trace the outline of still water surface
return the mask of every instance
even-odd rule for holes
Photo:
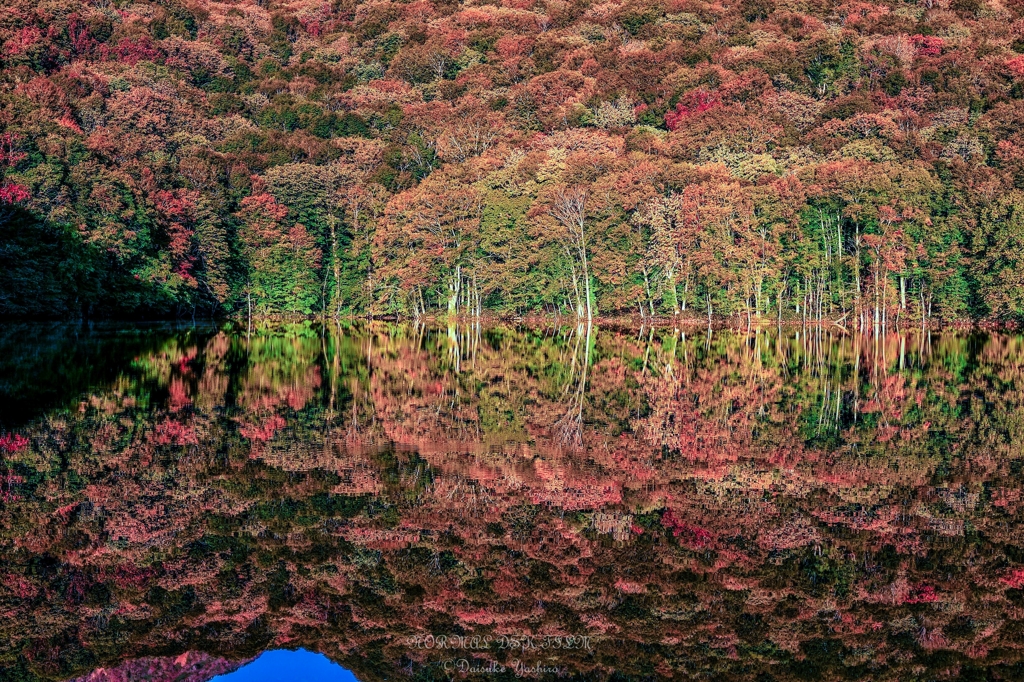
[[[393,679],[778,680],[821,679],[1020,679],[1024,671],[1024,337],[1005,335],[914,333],[875,338],[827,332],[527,329],[508,326],[433,328],[381,324],[322,327],[308,324],[265,328],[4,326],[0,343],[0,680],[176,681],[305,679]]]

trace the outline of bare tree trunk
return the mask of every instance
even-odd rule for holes
[[[778,298],[777,303],[778,311],[778,324],[781,328],[783,305],[784,289],[781,285],[777,294]]]
[[[588,321],[592,321],[593,315],[591,281],[585,236],[587,191],[580,187],[561,190],[554,199],[552,207],[548,212],[570,233],[570,239],[580,263],[584,282],[585,310]]]
[[[855,265],[854,269],[856,289],[856,299],[855,304],[858,310],[859,320],[859,330],[863,333],[864,323],[864,317],[860,268],[861,257],[859,224],[856,224],[855,243]]]
[[[588,324],[592,322],[593,317],[592,304],[592,297],[590,275],[586,252],[586,247],[583,235],[583,224],[581,220],[580,227],[580,248],[582,256],[583,270],[586,298],[586,309]]]
[[[647,267],[644,267],[643,270],[645,286],[645,290],[648,301],[649,308],[651,317],[654,318],[654,311],[653,300],[650,287],[648,271]]]
[[[673,314],[677,317],[680,313],[680,306],[678,294],[676,287],[675,274],[674,266],[669,268],[666,278],[667,284],[669,289],[672,293],[673,309]]]
[[[461,288],[461,266],[456,264],[454,273],[449,282],[448,315],[457,315],[459,302],[459,296]]]
[[[332,259],[335,290],[334,289],[335,303],[335,319],[339,319],[341,307],[340,286],[340,263],[338,242],[336,226],[337,219],[332,215],[329,218],[332,242]]]

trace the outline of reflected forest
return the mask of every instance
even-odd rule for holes
[[[1021,531],[1024,424],[1024,338],[1011,334],[920,331],[861,336],[816,328],[688,331],[669,328],[622,330],[584,326],[302,324],[109,326],[7,325],[0,336],[4,433],[0,443],[0,680],[207,680],[280,647],[321,652],[365,681],[526,678],[593,680],[831,680],[1020,679],[1024,672],[1024,542]]]

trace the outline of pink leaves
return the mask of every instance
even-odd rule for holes
[[[157,425],[155,431],[155,443],[162,445],[193,445],[198,444],[199,440],[197,435],[192,427],[171,420],[167,420]]]
[[[154,193],[154,202],[163,224],[169,241],[168,248],[174,267],[174,272],[183,278],[188,283],[194,283],[192,272],[196,259],[193,254],[194,248],[194,231],[191,227],[194,223],[199,196],[199,192],[177,189],[169,191],[160,190]]]
[[[1010,71],[1017,77],[1024,77],[1024,55],[1020,55],[1006,61],[1005,64]]]
[[[314,267],[320,265],[321,253],[316,247],[316,243],[314,238],[302,224],[297,223],[288,230],[288,238],[293,248],[298,252],[307,252],[311,254]]]
[[[8,433],[0,437],[0,452],[12,454],[20,451],[24,449],[29,445],[29,439],[19,434]]]
[[[273,414],[266,419],[261,423],[253,425],[246,425],[239,429],[239,433],[244,437],[253,440],[261,442],[266,442],[272,439],[277,431],[285,426],[286,422],[281,415]]]
[[[59,517],[63,522],[67,523],[75,511],[79,507],[79,503],[73,503],[60,507],[55,511],[55,515]]]
[[[1013,571],[1000,580],[1009,587],[1013,589],[1021,589],[1024,585],[1024,568],[1013,569]]]
[[[196,359],[198,352],[196,348],[192,347],[177,361],[176,365],[179,372],[183,375],[187,375],[191,373],[191,363]]]
[[[913,604],[932,603],[940,600],[940,598],[936,591],[934,586],[922,584],[914,587],[904,603],[909,604]]]
[[[0,502],[13,502],[19,498],[14,491],[15,485],[26,479],[8,470],[0,474]],[[10,455],[21,452],[29,446],[29,439],[18,433],[5,433],[0,438],[0,454]]]
[[[304,18],[300,18],[299,21],[307,33],[314,38],[318,38],[321,34],[323,30],[321,22],[315,19]]]
[[[184,382],[177,378],[173,378],[169,387],[169,400],[168,407],[170,411],[175,412],[179,411],[192,404],[192,401],[188,394],[188,389]]]
[[[23,483],[24,478],[9,471],[0,474],[0,501],[7,503],[20,499],[14,489],[17,484]]]
[[[15,145],[20,139],[19,135],[6,132],[0,135],[0,164],[11,168],[26,158],[27,154],[16,149]],[[30,198],[31,194],[25,186],[5,179],[0,185],[0,204],[15,204],[20,203]]]
[[[21,151],[16,149],[16,144],[20,141],[21,136],[13,133],[5,132],[0,135],[0,164],[11,167],[27,158],[27,154]]]
[[[666,113],[665,118],[666,125],[671,131],[675,131],[686,119],[696,114],[703,113],[718,106],[722,103],[716,94],[703,90],[696,90],[688,93],[678,102],[674,110]]]
[[[42,37],[42,35],[38,28],[34,26],[26,26],[17,31],[13,37],[6,41],[3,45],[3,55],[7,57],[14,57],[24,53],[37,44]]]
[[[157,210],[169,220],[178,221],[190,220],[196,206],[199,196],[198,192],[182,190],[158,190],[154,196]]]
[[[916,49],[918,56],[926,57],[939,56],[944,45],[943,39],[935,36],[926,36],[918,34],[910,38]]]
[[[37,589],[26,579],[14,573],[7,573],[3,580],[3,584],[7,586],[13,593],[17,595],[19,599],[27,599],[37,594]]]
[[[531,38],[522,36],[507,35],[499,38],[495,45],[495,50],[502,59],[506,60],[518,58],[528,54],[532,49],[535,41]]]
[[[71,40],[73,51],[78,54],[83,54],[90,51],[97,43],[94,39],[90,37],[90,32],[88,27],[75,12],[69,16],[67,25],[68,31],[68,35]]]
[[[671,509],[666,509],[662,516],[661,521],[662,525],[671,531],[674,537],[679,538],[684,542],[694,548],[703,548],[710,544],[713,539],[712,533],[703,528],[689,524],[677,518]]]
[[[618,578],[615,583],[614,586],[617,591],[627,594],[643,594],[647,591],[645,587],[639,583],[623,580],[622,578]]]
[[[82,134],[83,130],[69,113],[65,113],[61,118],[57,120],[57,124],[75,133]]]
[[[157,573],[157,570],[152,567],[141,567],[137,565],[129,563],[125,563],[118,566],[114,569],[112,578],[116,585],[122,589],[131,588],[138,589],[148,584]],[[106,579],[107,576],[101,574],[101,579]]]
[[[102,45],[99,50],[104,60],[117,61],[133,66],[140,61],[156,61],[161,54],[151,46],[147,38],[140,38],[135,39],[123,38],[113,49],[106,45]]]
[[[241,204],[242,214],[262,217],[266,220],[277,222],[283,220],[287,214],[287,208],[277,202],[272,195],[265,193],[255,194],[242,200]]]

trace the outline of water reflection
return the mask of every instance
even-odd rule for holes
[[[65,394],[50,386],[29,415],[0,436],[0,574],[0,679],[63,680],[113,669],[125,679],[184,679],[209,679],[276,647],[320,651],[364,680],[580,676],[584,679],[836,679],[1012,677],[1023,670],[1024,539],[1021,513],[1024,340],[1019,336],[917,333],[872,337],[826,332],[635,330],[454,326],[442,329],[376,324],[324,328],[305,324],[264,329],[164,329],[116,368]],[[31,383],[8,364],[8,386]]]

